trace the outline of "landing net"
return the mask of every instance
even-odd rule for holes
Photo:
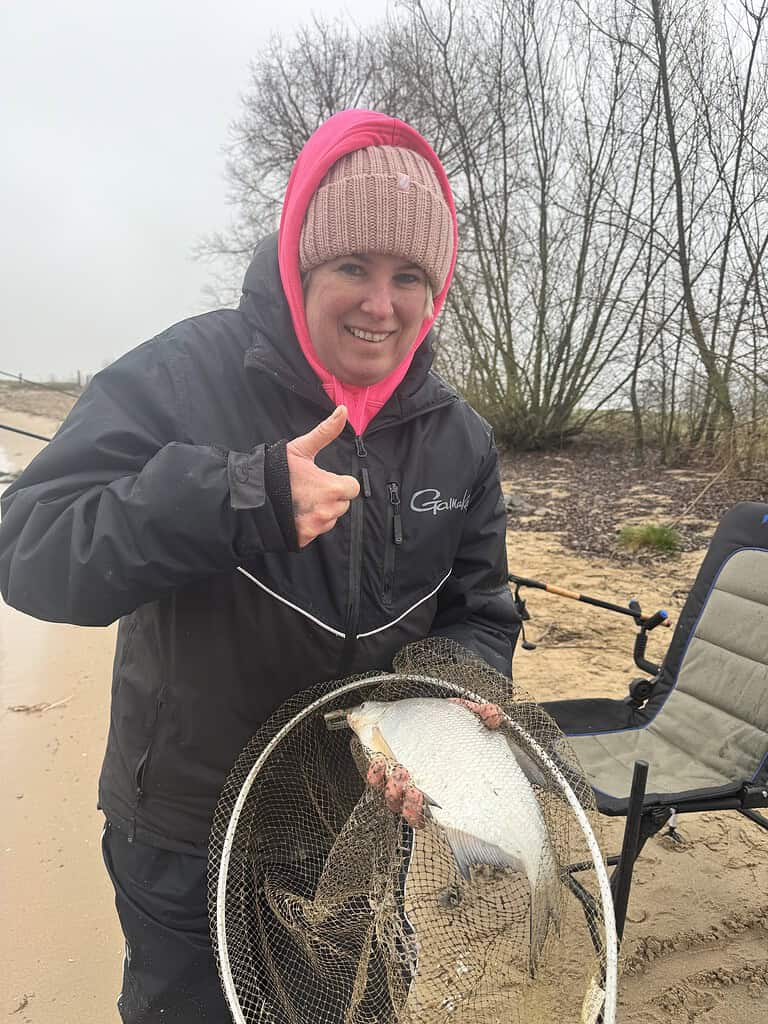
[[[591,790],[565,737],[536,703],[503,676],[450,641],[427,640],[404,649],[390,674],[372,673],[314,686],[285,703],[258,731],[241,754],[226,783],[215,816],[209,846],[209,896],[212,938],[225,994],[235,1024],[477,1024],[597,1023],[601,1011],[606,1024],[615,1020],[616,950],[610,894],[598,844],[598,817]],[[464,880],[440,826],[433,821],[414,831],[386,807],[382,795],[364,783],[368,753],[348,728],[329,730],[327,714],[369,701],[396,701],[407,697],[457,697],[499,704],[506,716],[502,730],[540,769],[541,779],[534,787],[557,868],[556,903],[532,962],[532,887],[524,872],[477,865]],[[596,898],[586,906],[572,895],[579,884]],[[453,771],[454,758],[446,745],[445,772]],[[587,866],[576,875],[568,869],[578,864]]]

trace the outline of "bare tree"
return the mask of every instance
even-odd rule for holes
[[[768,330],[765,253],[768,242],[767,76],[764,28],[767,0],[741,0],[718,16],[706,0],[423,0],[405,0],[388,19],[367,29],[316,19],[289,39],[276,37],[253,59],[252,82],[233,132],[229,171],[238,218],[229,233],[208,241],[210,250],[228,253],[241,268],[257,238],[275,228],[284,186],[296,154],[314,129],[334,111],[360,105],[403,117],[430,139],[445,165],[455,191],[460,240],[456,277],[437,337],[439,365],[493,421],[501,438],[526,447],[550,445],[575,434],[603,407],[624,401],[632,409],[638,459],[647,440],[658,441],[667,458],[721,429],[731,430],[737,407],[757,414]]]
[[[580,430],[597,409],[623,387],[632,371],[622,360],[634,319],[639,315],[641,295],[629,296],[629,286],[651,237],[647,226],[640,226],[635,205],[643,192],[640,175],[648,118],[632,114],[622,102],[637,65],[637,56],[620,41],[608,41],[571,7],[550,1],[524,5],[498,0],[467,15],[456,2],[428,8],[422,1],[411,4],[435,50],[431,64],[442,67],[439,99],[442,123],[450,123],[458,162],[454,181],[462,231],[457,278],[449,303],[452,331],[448,332],[443,355],[458,367],[474,402],[488,414],[503,439],[532,448],[558,442]],[[470,41],[481,38],[489,47],[483,56]],[[484,35],[474,20],[481,18],[486,27]]]

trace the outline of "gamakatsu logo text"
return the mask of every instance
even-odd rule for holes
[[[429,513],[436,515],[440,512],[453,510],[466,511],[470,500],[470,492],[466,490],[461,498],[453,497],[443,498],[439,490],[430,488],[417,491],[411,496],[410,507],[413,511],[421,513]]]

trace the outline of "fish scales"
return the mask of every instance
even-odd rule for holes
[[[430,815],[444,831],[463,877],[470,878],[469,867],[483,863],[520,871],[528,878],[531,894],[531,971],[546,937],[549,919],[559,922],[558,868],[545,820],[531,784],[504,732],[487,729],[476,715],[463,706],[441,698],[411,698],[390,702],[367,702],[350,712],[347,719],[366,748],[406,767],[413,784],[431,800]]]

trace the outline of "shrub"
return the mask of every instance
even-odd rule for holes
[[[674,552],[680,547],[681,538],[678,532],[671,527],[657,524],[644,524],[632,526],[626,526],[621,529],[619,536],[619,545],[628,550],[634,552],[644,548],[649,548],[661,552]]]

